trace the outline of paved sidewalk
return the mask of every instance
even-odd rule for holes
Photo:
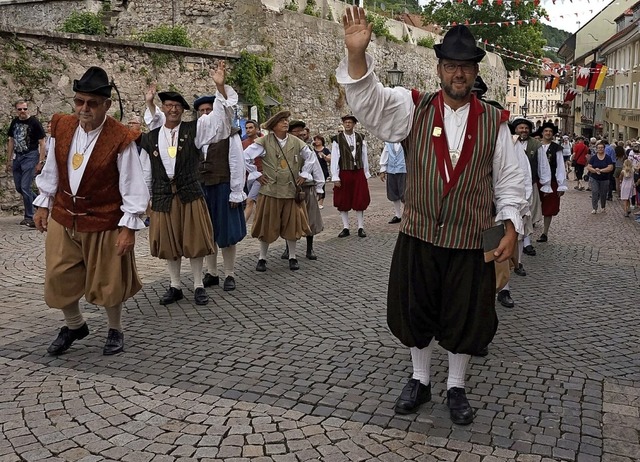
[[[607,214],[590,215],[589,193],[571,190],[563,197],[561,214],[553,221],[548,243],[536,245],[538,256],[523,258],[528,275],[511,279],[515,309],[498,308],[501,325],[487,358],[473,358],[466,387],[477,415],[472,426],[452,426],[444,400],[446,381],[446,353],[436,352],[433,365],[433,400],[411,416],[395,416],[392,405],[411,372],[409,353],[387,332],[385,308],[387,275],[398,226],[388,224],[392,209],[379,179],[369,180],[374,200],[366,216],[367,238],[336,238],[342,225],[328,195],[324,232],[316,238],[317,262],[304,259],[304,241],[299,242],[300,270],[292,273],[280,258],[283,242],[271,246],[267,273],[256,273],[257,241],[248,237],[238,246],[237,291],[224,293],[220,286],[207,290],[212,299],[207,306],[195,306],[189,265],[183,265],[184,300],[164,308],[157,303],[169,280],[163,263],[149,256],[145,230],[138,234],[137,256],[144,289],[125,305],[126,352],[109,358],[100,355],[106,333],[106,317],[102,310],[83,304],[92,334],[56,359],[45,354],[62,323],[61,314],[43,304],[43,235],[18,225],[17,217],[0,218],[0,285],[3,295],[0,305],[0,462],[19,461],[252,461],[511,461],[532,462],[558,460],[628,462],[640,460],[640,310],[639,306],[640,224],[623,217],[619,201],[609,203]]]

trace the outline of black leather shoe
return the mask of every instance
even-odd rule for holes
[[[85,323],[77,329],[70,329],[66,326],[62,327],[57,337],[48,348],[47,351],[50,355],[58,355],[69,349],[73,342],[85,338],[89,333],[88,325]]]
[[[297,259],[289,259],[289,269],[293,271],[298,270],[300,269]]]
[[[368,236],[367,235],[364,230],[363,228],[359,228],[358,231],[358,235],[360,238],[364,238]]]
[[[204,287],[209,287],[219,285],[219,276],[214,276],[210,273],[206,273],[203,279],[203,283]]]
[[[431,399],[431,386],[422,384],[419,380],[411,378],[403,389],[395,404],[394,411],[399,414],[409,414],[414,412],[420,405],[430,401]]]
[[[103,349],[103,355],[113,355],[122,352],[124,349],[124,334],[116,329],[109,329],[107,339]]]
[[[209,298],[207,294],[205,289],[202,287],[198,288],[196,288],[194,292],[194,300],[196,305],[204,305],[208,304],[208,300]]]
[[[350,232],[348,228],[344,228],[339,234],[338,236],[339,238],[343,238],[349,236],[350,234]]]
[[[473,355],[473,356],[480,357],[484,357],[488,355],[489,353],[488,346],[486,346],[474,354]]]
[[[310,260],[317,260],[317,257],[314,252],[313,249],[308,249],[306,253],[306,258]]]
[[[497,298],[498,300],[502,305],[503,306],[507,308],[512,308],[516,305],[510,295],[510,291],[508,290],[501,290],[498,294]]]
[[[169,288],[165,293],[160,300],[160,305],[167,305],[175,302],[180,300],[184,298],[182,290],[173,287],[169,287]]]
[[[236,286],[235,279],[231,276],[227,276],[224,281],[223,290],[226,291],[231,291],[235,290]]]
[[[396,224],[401,222],[401,218],[396,216],[395,216],[387,223],[392,224]]]
[[[518,267],[514,269],[514,273],[520,276],[526,276],[527,274],[522,264],[523,263],[519,263]]]
[[[289,251],[287,246],[281,256],[281,259],[286,260],[290,259],[289,258]]]
[[[547,235],[543,233],[543,234],[539,235],[541,236],[537,239],[537,242],[547,242],[548,240],[548,239]]]
[[[261,272],[266,272],[266,260],[262,259],[259,259],[256,267],[256,271]]]
[[[531,245],[527,245],[527,246],[523,248],[523,253],[530,256],[534,256],[536,255],[536,251],[534,247]]]
[[[447,391],[447,405],[450,411],[450,416],[453,423],[461,425],[467,425],[472,423],[474,418],[473,411],[468,401],[464,388],[454,387]]]

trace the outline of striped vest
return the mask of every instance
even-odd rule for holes
[[[460,249],[482,249],[481,233],[493,225],[492,211],[493,199],[492,167],[497,136],[501,120],[500,110],[479,100],[473,95],[470,105],[467,128],[461,154],[455,169],[452,168],[444,128],[441,92],[421,95],[416,105],[411,132],[404,142],[407,168],[404,217],[401,232],[440,247]],[[451,178],[446,182],[446,170]]]

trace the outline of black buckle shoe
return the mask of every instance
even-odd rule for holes
[[[523,248],[523,253],[530,256],[534,256],[536,255],[536,251],[534,247],[531,245],[527,245],[527,246]]]
[[[297,259],[289,259],[289,269],[293,271],[298,270],[300,269]]]
[[[124,351],[124,334],[116,329],[109,329],[107,339],[103,349],[103,355],[113,355]]]
[[[399,414],[408,414],[412,413],[422,404],[429,402],[431,399],[431,386],[422,384],[418,379],[410,379],[403,389],[395,404],[394,411]]]
[[[387,223],[392,224],[396,224],[401,222],[401,218],[396,216],[395,216]]]
[[[226,291],[231,291],[235,290],[236,286],[235,279],[231,276],[227,276],[224,281],[223,290]]]
[[[317,260],[317,257],[314,252],[313,249],[309,249],[306,253],[306,258],[310,260]]]
[[[48,348],[47,351],[50,355],[59,355],[69,349],[75,340],[80,340],[84,338],[89,334],[89,330],[87,324],[85,323],[77,329],[70,329],[66,326],[62,327],[57,337]]]
[[[281,256],[281,259],[286,260],[290,259],[289,258],[289,251],[287,246]]]
[[[357,233],[360,238],[364,238],[368,236],[367,235],[363,228],[359,228]]]
[[[266,260],[262,259],[259,259],[257,264],[256,267],[256,271],[261,272],[266,272]]]
[[[503,306],[507,308],[512,308],[516,305],[510,295],[510,291],[508,290],[501,290],[498,294],[497,299],[502,305]]]
[[[196,288],[194,292],[194,300],[196,305],[206,305],[208,302],[209,297],[208,296],[205,289],[202,287],[198,288]]]
[[[548,240],[548,239],[547,235],[543,233],[543,234],[539,235],[541,236],[537,239],[537,242],[547,242]]]
[[[350,235],[350,232],[348,228],[345,228],[339,233],[338,238],[342,238],[346,237]]]
[[[160,300],[160,305],[167,305],[175,302],[180,300],[184,298],[182,290],[170,286]]]
[[[514,269],[514,273],[520,276],[526,276],[527,274],[524,268],[522,263],[519,263],[517,268]]]
[[[447,405],[450,411],[450,416],[453,423],[461,425],[467,425],[472,423],[474,417],[473,410],[468,401],[464,388],[454,387],[447,391]]]
[[[206,273],[203,279],[203,283],[204,287],[216,286],[219,285],[219,276],[214,276],[210,273]]]

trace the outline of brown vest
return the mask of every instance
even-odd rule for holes
[[[363,142],[364,138],[360,133],[354,132],[356,145],[355,148],[356,152],[355,159],[352,153],[352,149],[343,133],[339,133],[337,137],[337,141],[340,152],[339,164],[340,170],[357,170],[363,168],[363,162],[362,158],[363,150]]]
[[[119,173],[117,165],[118,154],[124,150],[135,139],[137,134],[111,117],[107,117],[102,130],[94,146],[75,196],[72,195],[69,180],[68,162],[73,138],[79,122],[75,115],[55,114],[52,119],[51,126],[52,136],[55,140],[55,157],[59,179],[51,217],[67,228],[74,228],[79,232],[96,232],[116,229],[123,214],[121,210],[122,202],[119,187]]]

